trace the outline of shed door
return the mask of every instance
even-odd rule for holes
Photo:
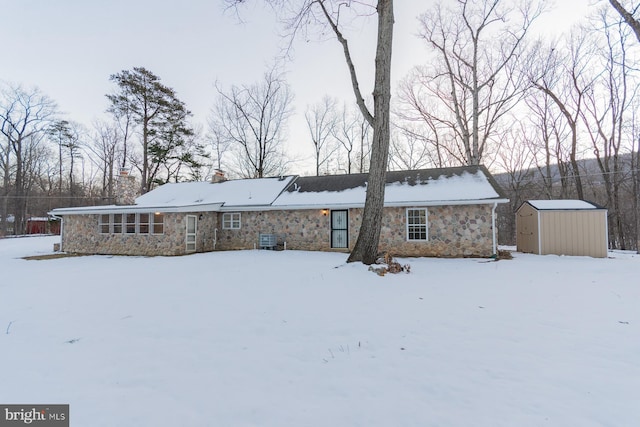
[[[332,210],[331,213],[331,248],[348,248],[348,210]]]
[[[516,213],[516,237],[517,251],[525,253],[530,253],[539,254],[539,218],[538,211],[528,204],[524,204]]]
[[[194,215],[186,215],[186,252],[195,252],[196,250],[197,221],[197,217]]]

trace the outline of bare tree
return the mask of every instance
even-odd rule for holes
[[[231,140],[225,137],[222,124],[218,123],[217,118],[215,114],[215,110],[212,110],[208,119],[208,130],[205,138],[209,143],[212,153],[212,167],[220,171],[225,171],[225,156],[229,151],[231,147]]]
[[[120,162],[119,161],[123,155],[124,148],[123,137],[117,122],[95,121],[93,124],[94,133],[90,143],[87,148],[90,153],[90,158],[97,167],[101,173],[101,198],[111,201],[114,200],[114,172]]]
[[[631,155],[632,193],[633,197],[635,222],[634,227],[632,227],[635,238],[636,247],[640,253],[640,216],[638,213],[638,200],[640,197],[640,180],[638,170],[640,166],[640,143],[636,148],[631,150]],[[637,40],[640,42],[640,21],[634,17],[640,7],[640,4],[632,5],[629,10],[620,2],[616,0],[609,0],[609,2],[635,34]],[[632,133],[633,137],[633,146],[635,147],[638,142],[637,131]],[[635,129],[635,120],[632,120],[633,126]]]
[[[344,152],[346,159],[346,164],[343,166],[339,158],[338,165],[338,169],[350,174],[355,172],[362,173],[367,172],[367,161],[370,150],[370,132],[371,128],[358,109],[354,110],[344,105],[339,113],[337,122],[332,135],[341,146],[340,155]]]
[[[632,116],[630,120],[631,123],[629,131],[632,136],[632,151],[630,164],[630,168],[632,173],[631,179],[632,217],[632,227],[635,238],[637,252],[640,253],[640,130],[639,125],[640,121],[638,115],[638,101],[636,100],[635,108],[631,109]]]
[[[245,178],[259,178],[282,172],[285,161],[283,143],[286,124],[292,113],[291,105],[293,96],[283,74],[276,66],[265,72],[261,81],[253,84],[238,86],[234,85],[226,91],[217,84],[218,99],[213,111],[213,119],[217,126],[216,132],[220,132],[219,137],[228,142],[233,147],[237,172]]]
[[[319,176],[323,166],[326,168],[333,157],[333,154],[337,151],[339,147],[333,138],[337,124],[336,107],[336,100],[326,96],[321,101],[313,105],[307,106],[305,113],[305,117],[307,125],[314,148],[316,167],[316,176]]]
[[[580,155],[579,138],[579,121],[584,108],[584,96],[594,82],[594,74],[588,69],[594,53],[593,47],[587,39],[586,32],[582,29],[575,29],[569,36],[565,48],[548,47],[543,55],[546,59],[540,63],[539,68],[531,71],[531,84],[551,99],[566,121],[571,133],[570,154],[569,156],[577,197],[584,200],[584,189],[578,159]]]
[[[391,139],[390,162],[393,169],[410,170],[424,168],[431,164],[432,156],[430,151],[431,141],[420,132],[416,132],[405,126],[401,128],[396,128]]]
[[[528,116],[527,125],[530,130],[530,151],[541,181],[541,192],[544,198],[551,199],[555,197],[565,198],[569,196],[570,161],[569,156],[570,150],[565,145],[565,140],[571,140],[571,135],[563,115],[555,106],[553,100],[542,91],[533,91],[525,98]],[[556,182],[560,182],[560,193],[556,191]]]
[[[601,180],[604,184],[609,215],[609,237],[611,246],[623,249],[627,248],[627,241],[622,213],[622,185],[628,178],[627,173],[624,169],[622,155],[625,145],[630,148],[633,141],[629,141],[625,130],[628,114],[637,93],[637,84],[632,79],[632,69],[635,65],[628,56],[628,38],[630,34],[628,27],[620,21],[612,21],[607,9],[602,9],[598,18],[597,27],[600,31],[593,31],[591,43],[599,47],[598,54],[594,59],[594,73],[597,69],[597,78],[585,93],[584,100],[585,107],[580,113],[592,145],[597,164],[601,174]],[[597,40],[596,35],[603,40]]]
[[[500,0],[458,0],[454,2],[438,3],[433,9],[420,17],[421,36],[433,50],[436,60],[431,67],[422,67],[419,72],[421,78],[414,78],[413,85],[426,86],[424,91],[446,106],[437,116],[421,110],[424,106],[415,99],[407,99],[423,116],[438,120],[438,126],[446,126],[463,148],[465,164],[474,165],[480,164],[498,123],[514,106],[527,86],[516,64],[524,59],[524,42],[531,25],[544,10],[542,1],[523,1],[517,3]],[[456,150],[448,149],[452,153]]]
[[[15,218],[14,227],[14,233],[20,234],[25,232],[28,196],[34,179],[30,174],[36,162],[37,148],[56,111],[56,106],[53,101],[37,89],[28,90],[18,86],[8,86],[3,88],[0,94],[0,133],[7,141],[5,152],[7,163],[12,163],[14,168],[13,175],[13,197]],[[7,217],[6,208],[3,208],[2,216]]]
[[[620,15],[633,31],[637,39],[640,43],[640,21],[634,18],[634,15],[637,11],[640,6],[640,4],[633,7],[633,10],[629,11],[617,0],[608,0],[613,7]]]
[[[373,128],[373,134],[369,173],[364,211],[357,240],[347,262],[361,261],[366,264],[373,264],[377,260],[384,202],[384,195],[388,162],[390,130],[391,62],[394,17],[393,12],[393,0],[387,0],[347,2],[337,2],[329,0],[264,0],[280,9],[289,12],[285,25],[291,36],[307,31],[310,25],[320,25],[320,34],[327,30],[332,33],[340,44],[344,55],[357,104],[362,114]],[[348,41],[341,26],[341,12],[348,10],[352,11],[365,10],[367,15],[377,13],[378,23],[376,41],[375,72],[373,93],[374,105],[373,113],[368,109],[364,101]],[[226,0],[227,4],[236,5],[245,3],[245,0]]]
[[[11,152],[11,144],[8,138],[3,137],[0,146],[0,169],[2,173],[2,187],[0,211],[0,235],[7,235],[8,229],[9,196],[12,190],[13,174],[14,169],[13,166]]]
[[[514,125],[506,132],[502,134],[501,148],[497,155],[495,166],[498,170],[503,171],[500,183],[509,195],[509,203],[499,208],[504,214],[499,216],[502,226],[500,230],[501,240],[509,244],[514,244],[516,239],[515,215],[517,210],[525,200],[535,194],[535,179],[534,158],[531,154],[531,148],[534,143],[529,137],[531,133],[525,122],[519,121],[514,118]]]
[[[442,167],[467,163],[465,151],[460,138],[457,138],[452,130],[458,128],[453,113],[455,112],[450,109],[451,104],[443,101],[439,94],[448,89],[439,82],[432,80],[429,84],[424,78],[428,73],[424,67],[417,67],[400,83],[399,92],[399,99],[394,112],[397,118],[396,124],[406,136],[408,140],[415,142],[420,141],[433,159],[433,164]]]

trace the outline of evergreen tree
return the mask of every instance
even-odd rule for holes
[[[162,84],[157,76],[143,67],[134,67],[133,70],[125,70],[113,75],[109,78],[118,85],[118,91],[114,94],[106,95],[112,105],[107,109],[117,117],[129,113],[141,134],[142,156],[136,164],[142,175],[141,186],[141,192],[145,193],[151,189],[153,184],[165,182],[171,177],[159,176],[160,171],[168,169],[166,163],[178,160],[186,163],[192,167],[198,167],[196,157],[182,154],[178,155],[187,143],[189,137],[193,135],[193,131],[188,122],[191,112],[187,110],[184,103],[178,99],[174,90]]]

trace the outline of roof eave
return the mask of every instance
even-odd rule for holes
[[[199,204],[179,206],[161,205],[146,205],[142,206],[134,205],[117,206],[113,205],[105,206],[95,206],[83,208],[61,208],[53,210],[47,213],[54,216],[77,215],[99,214],[122,213],[139,213],[156,212],[169,213],[196,212],[219,211],[223,203],[212,203],[210,204]]]
[[[494,198],[492,199],[453,200],[407,201],[389,202],[384,204],[384,207],[400,207],[423,206],[468,205],[488,205],[508,203],[510,199],[502,198]],[[337,209],[360,208],[364,208],[364,202],[358,203],[351,202],[351,203],[308,204],[274,205],[266,207],[265,210],[283,210],[326,209]]]

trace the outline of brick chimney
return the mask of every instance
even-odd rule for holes
[[[215,169],[214,173],[211,179],[212,184],[213,183],[217,183],[221,182],[226,181],[226,178],[224,173],[225,172],[220,169]]]
[[[137,186],[135,178],[129,174],[129,170],[125,168],[120,168],[120,172],[116,184],[115,205],[132,205],[135,203],[135,199],[138,195]]]

